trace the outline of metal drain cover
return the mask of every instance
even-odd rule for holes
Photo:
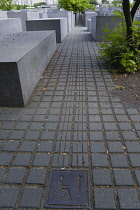
[[[46,197],[45,208],[71,208],[71,209],[75,208],[79,209],[84,208],[90,208],[89,205],[89,194],[88,175],[88,171],[82,170],[52,170],[50,174],[49,187]]]

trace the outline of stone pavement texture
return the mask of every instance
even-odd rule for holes
[[[140,111],[136,109],[128,109],[123,105],[118,97],[111,97],[110,90],[115,87],[106,67],[98,58],[98,45],[93,40],[89,32],[83,27],[76,27],[73,31],[67,35],[63,42],[59,44],[56,52],[35,90],[26,108],[0,108],[0,178],[1,182],[0,189],[0,209],[68,209],[94,209],[92,210],[114,209],[118,210],[123,209],[131,210],[140,209]],[[46,193],[50,186],[55,186],[50,180],[50,172],[52,169],[81,171],[78,177],[78,190],[83,189],[84,196],[80,198],[88,197],[89,203],[84,206],[75,203],[71,205],[66,197],[62,203],[58,193],[53,189],[52,193],[53,197],[50,196],[49,203],[56,197],[56,203],[60,201],[61,206],[58,204],[53,205],[45,204],[48,198]],[[65,190],[68,194],[76,192],[69,192],[70,184],[65,183],[69,175],[63,180],[65,172],[63,172],[59,184],[59,189]],[[52,173],[52,176],[55,182],[57,175]],[[72,182],[75,182],[75,175],[72,175]],[[83,186],[88,189],[86,192]],[[85,185],[82,184],[84,180]]]

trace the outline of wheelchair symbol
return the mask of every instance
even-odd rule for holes
[[[61,200],[65,198],[69,199],[70,201],[71,199],[71,195],[70,190],[68,186],[69,185],[63,185],[63,180],[64,178],[62,174],[59,179],[59,182],[57,187],[53,189],[51,193],[52,193],[52,197],[53,196],[55,200]]]

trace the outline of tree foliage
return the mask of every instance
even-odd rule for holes
[[[0,0],[0,10],[8,11],[12,9],[12,0]]]
[[[103,55],[107,62],[116,69],[121,72],[132,72],[140,70],[140,22],[135,20],[134,19],[135,14],[140,4],[140,0],[136,0],[134,4],[131,9],[129,0],[123,0],[121,1],[117,1],[118,3],[122,2],[122,6],[123,12],[115,12],[115,15],[117,15],[121,17],[122,21],[122,23],[111,32],[107,27],[105,30],[106,34],[105,39],[105,43],[104,43],[100,45],[101,49],[100,51],[101,55]]]
[[[36,8],[37,8],[37,7],[42,5],[46,5],[46,3],[44,2],[38,2],[40,3],[36,3],[32,6]]]
[[[89,4],[89,0],[59,0],[58,3],[58,7],[61,8],[65,9],[66,10],[71,10],[76,14],[79,12],[84,13],[85,9],[93,9],[94,11],[95,7],[96,6]]]

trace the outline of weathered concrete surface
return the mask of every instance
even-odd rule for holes
[[[2,18],[3,19],[8,18],[7,15],[7,11],[4,11],[0,10],[0,20]]]
[[[112,30],[116,27],[118,26],[118,25],[121,21],[121,19],[117,18],[119,19],[114,19],[115,16],[92,16],[91,19],[91,31],[92,37],[93,37],[95,41],[104,41],[104,40],[102,36],[105,36],[105,32],[103,31],[103,27],[105,27],[107,23],[108,28]]]
[[[8,18],[20,18],[21,20],[22,27],[22,31],[26,31],[26,27],[27,13],[23,11],[17,11],[19,10],[15,11],[9,11],[7,12]]]
[[[67,33],[67,19],[65,18],[44,18],[46,19],[34,20],[26,21],[26,25],[27,31],[36,31],[51,30],[55,30],[56,32],[56,40],[58,43],[62,42],[62,40],[66,37]]]
[[[46,67],[53,55],[56,49],[56,44],[55,31],[46,31],[44,32],[29,32],[19,33],[3,37],[0,40],[0,106],[15,107],[23,107],[25,106],[41,76]]]
[[[57,12],[54,12],[56,13],[50,12],[46,13],[48,14],[48,18],[67,18],[68,31],[69,33],[72,29],[72,15],[71,11],[61,11]]]
[[[92,32],[91,31],[91,19],[88,19],[87,21],[87,25],[88,31]]]
[[[6,18],[8,19],[0,19],[0,37],[8,34],[14,34],[12,33],[22,32],[21,20],[18,18],[8,18],[10,19]]]
[[[18,11],[18,10],[14,11],[9,11],[7,12],[8,18],[20,18],[21,20],[22,27],[22,31],[26,31],[26,21],[28,20],[39,19],[41,16],[41,18],[43,17],[42,12],[40,15],[39,11],[35,11],[21,10]]]
[[[91,19],[92,16],[97,16],[97,13],[92,11],[93,12],[89,11],[86,11],[84,14],[84,24],[87,28],[88,24],[88,19]]]

